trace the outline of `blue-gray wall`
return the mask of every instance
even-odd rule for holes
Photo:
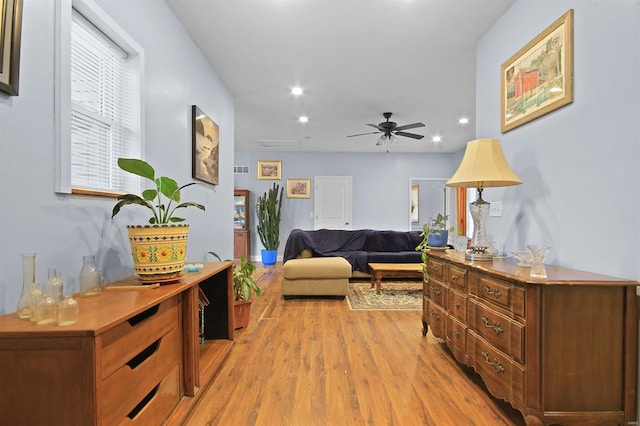
[[[77,277],[82,265],[82,255],[94,254],[108,282],[133,273],[124,224],[145,222],[147,214],[131,205],[112,221],[109,216],[115,199],[81,196],[55,195],[54,190],[55,145],[54,122],[54,2],[49,0],[24,0],[19,97],[9,97],[0,93],[0,179],[3,183],[0,189],[0,217],[3,223],[0,263],[0,313],[14,312],[22,285],[21,252],[36,252],[36,280],[45,281],[47,268],[57,268],[63,276],[67,293],[77,290]],[[191,181],[191,143],[190,106],[196,103],[220,125],[220,184],[215,191],[207,185],[187,188],[182,197],[205,204],[207,211],[194,210],[186,213],[191,227],[187,259],[204,261],[206,251],[216,249],[223,257],[231,257],[233,252],[232,216],[234,123],[233,98],[163,0],[97,0],[98,4],[145,49],[146,59],[145,109],[146,157],[159,173],[173,177],[180,183]]]
[[[477,48],[477,118],[477,137],[499,137],[508,162],[523,181],[523,185],[486,190],[488,200],[503,200],[503,217],[491,219],[489,225],[496,240],[510,249],[523,248],[529,242],[546,241],[552,245],[548,262],[578,269],[640,280],[640,245],[637,238],[640,225],[640,67],[640,2],[636,0],[582,1],[550,0],[518,0],[482,39]],[[574,102],[562,108],[504,134],[500,133],[499,76],[501,64],[572,7],[574,12]]]
[[[314,176],[353,176],[353,206],[352,229],[376,229],[409,230],[409,179],[417,177],[432,178],[449,178],[457,167],[460,156],[455,154],[441,154],[349,153],[242,152],[235,152],[236,165],[250,166],[250,175],[235,175],[235,187],[239,189],[249,189],[251,193],[251,254],[253,259],[260,260],[260,250],[263,249],[256,231],[255,200],[276,182],[281,186],[286,186],[286,178],[309,178],[313,182]],[[279,255],[282,255],[287,237],[293,228],[313,229],[313,219],[310,215],[314,209],[313,202],[314,188],[309,199],[297,199],[285,198],[283,202]],[[282,177],[281,181],[257,180],[256,169],[258,160],[282,160]]]

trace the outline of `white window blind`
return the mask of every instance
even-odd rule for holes
[[[72,188],[118,192],[127,192],[136,186],[137,180],[122,172],[117,165],[117,157],[140,157],[140,133],[137,128],[139,120],[139,87],[137,83],[139,76],[128,67],[128,54],[108,37],[80,14],[77,10],[73,9],[71,19],[70,80],[71,109],[70,126],[70,176]]]

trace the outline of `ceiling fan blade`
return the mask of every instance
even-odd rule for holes
[[[349,135],[347,137],[361,136],[364,135],[377,134],[382,132],[369,132],[367,133],[363,133],[359,134]]]
[[[381,129],[379,125],[367,123],[366,125],[377,129],[381,131],[385,130],[383,129]]]
[[[394,132],[396,135],[401,136],[407,137],[415,139],[421,139],[425,136],[412,133],[410,133],[398,131],[399,132]]]
[[[418,122],[419,123],[407,124],[409,125],[398,126],[395,130],[399,131],[416,128],[421,127],[425,127],[425,124]]]

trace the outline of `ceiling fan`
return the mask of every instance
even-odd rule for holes
[[[386,112],[382,114],[386,121],[378,124],[378,125],[366,123],[366,125],[377,129],[377,131],[365,133],[349,135],[347,137],[359,136],[373,134],[383,133],[382,139],[386,138],[388,140],[395,139],[394,135],[407,137],[415,139],[421,139],[425,136],[412,133],[404,132],[404,130],[421,127],[425,127],[425,124],[419,122],[400,126],[396,123],[389,120],[392,115],[392,112]],[[382,144],[379,139],[378,145]]]

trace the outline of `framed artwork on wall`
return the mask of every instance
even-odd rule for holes
[[[501,132],[506,132],[568,104],[573,102],[573,10],[572,8],[501,65]]]
[[[286,194],[287,198],[310,198],[310,194],[311,186],[310,179],[299,179],[287,179],[286,186]]]
[[[20,54],[23,0],[0,0],[0,91],[12,96],[18,96],[20,55]]]
[[[281,180],[282,166],[281,161],[277,160],[259,160],[257,170],[258,175],[257,176],[259,180]]]
[[[410,198],[410,211],[411,223],[415,223],[419,222],[419,184],[414,184],[416,185],[411,185]]]
[[[219,185],[219,126],[206,114],[198,106],[192,105],[192,177],[199,180],[215,185]]]

